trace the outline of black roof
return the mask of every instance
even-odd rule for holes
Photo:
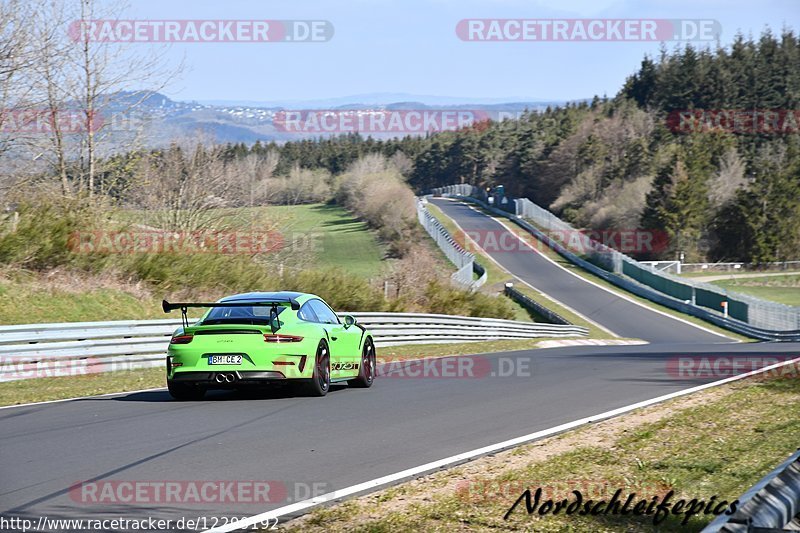
[[[253,292],[237,294],[220,299],[219,302],[246,301],[292,301],[307,294],[304,293],[289,291],[281,291],[277,292]]]

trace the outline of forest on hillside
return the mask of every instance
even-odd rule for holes
[[[668,233],[671,245],[660,256],[673,259],[680,250],[691,260],[767,262],[800,258],[800,40],[792,30],[786,30],[779,36],[767,30],[757,39],[738,35],[730,46],[713,49],[686,46],[672,50],[663,49],[657,58],[646,57],[615,96],[526,114],[517,120],[479,123],[462,130],[441,132],[427,136],[381,141],[355,135],[249,147],[238,145],[228,147],[231,154],[242,157],[248,153],[279,153],[278,172],[286,172],[295,165],[338,173],[363,154],[378,151],[395,160],[417,192],[452,183],[469,183],[481,186],[503,184],[510,195],[528,197],[582,228],[661,229]]]
[[[201,138],[178,141],[168,149],[134,150],[97,160],[82,158],[60,164],[57,172],[64,194],[84,193],[139,207],[167,197],[147,190],[153,172],[171,176],[179,189],[196,172],[205,194],[198,205],[204,207],[317,202],[329,198],[343,175],[365,156],[380,153],[417,193],[446,184],[465,183],[486,187],[503,184],[508,195],[529,198],[579,227],[598,229],[654,229],[666,231],[670,245],[650,259],[673,259],[682,251],[687,261],[743,261],[756,263],[800,259],[800,37],[788,28],[779,35],[766,31],[756,39],[739,35],[727,46],[714,49],[687,45],[669,50],[663,47],[658,57],[645,57],[615,95],[524,114],[513,120],[479,122],[458,130],[383,140],[353,134],[280,143],[230,144],[218,147]]]

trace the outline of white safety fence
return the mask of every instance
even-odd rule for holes
[[[731,330],[756,338],[767,340],[792,341],[800,340],[800,307],[781,304],[730,291],[715,285],[673,275],[640,263],[614,249],[592,239],[589,235],[577,230],[548,211],[525,198],[514,199],[514,212],[493,209],[484,202],[485,192],[471,185],[459,184],[432,189],[433,194],[459,197],[476,202],[511,219],[574,263],[612,283],[655,302],[704,319]],[[581,239],[579,255],[553,235],[568,235]]]
[[[41,324],[0,326],[0,382],[36,378],[97,373],[159,366],[163,365],[170,336],[181,324],[180,319]],[[351,314],[371,332],[378,347],[394,345],[480,341],[485,340],[584,336],[589,333],[585,328],[569,325],[532,323],[508,320],[435,314],[360,312]]]
[[[452,282],[462,287],[476,290],[486,282],[487,274],[484,270],[479,268],[482,272],[478,279],[473,279],[473,273],[476,269],[474,262],[474,255],[466,251],[462,247],[435,217],[429,213],[422,200],[418,200],[417,205],[418,218],[420,223],[425,229],[450,261],[459,269],[451,275]]]
[[[587,236],[583,236],[585,243],[582,248],[588,251],[585,258],[610,272],[631,276],[638,281],[672,297],[678,297],[682,293],[686,293],[685,297],[678,298],[694,305],[701,306],[707,311],[729,318],[720,304],[725,301],[732,311],[735,305],[739,311],[738,316],[733,314],[731,318],[736,318],[756,328],[778,331],[795,331],[800,329],[800,308],[764,300],[745,294],[733,292],[715,285],[677,276],[649,265],[640,263],[617,251],[592,240]],[[571,235],[580,234],[577,230],[548,211],[526,199],[517,199],[517,214],[532,221],[545,231],[561,231]],[[697,299],[698,292],[704,299]]]

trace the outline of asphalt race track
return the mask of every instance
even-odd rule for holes
[[[675,373],[677,356],[744,354],[784,357],[800,353],[800,344],[735,343],[624,300],[579,280],[533,253],[496,253],[495,258],[516,275],[622,336],[644,338],[652,343],[643,346],[575,347],[490,354],[473,358],[473,372],[446,376],[411,377],[397,364],[368,391],[335,386],[326,398],[303,398],[281,390],[258,393],[213,392],[202,402],[174,402],[165,390],[0,409],[0,510],[5,516],[95,518],[207,518],[207,526],[214,525],[213,517],[250,516],[309,496],[308,491],[327,492],[508,439],[721,378],[696,379]],[[232,482],[238,480],[270,481],[287,491],[268,503],[189,502],[149,501],[95,503],[72,485],[81,482],[98,482],[197,481]],[[466,229],[502,230],[494,221],[457,203],[436,201]]]
[[[710,343],[726,342],[726,339],[681,321],[674,319],[622,298],[569,273],[511,235],[509,231],[496,221],[464,203],[436,199],[431,201],[452,218],[469,234],[477,234],[495,260],[516,276],[620,336],[643,339],[655,343],[671,342]],[[526,232],[509,221],[505,221],[521,233]],[[490,248],[489,243],[504,243]],[[507,244],[517,242],[518,246]]]

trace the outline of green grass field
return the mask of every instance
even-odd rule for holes
[[[362,277],[371,277],[379,273],[386,250],[366,224],[341,207],[327,204],[306,204],[285,206],[265,206],[216,210],[208,216],[235,230],[248,231],[277,231],[283,240],[282,250],[267,260],[272,263],[311,264],[319,268],[341,268]],[[150,221],[145,213],[128,211],[120,214],[118,219],[127,222],[137,222],[146,224]]]
[[[28,282],[16,276],[10,279],[0,279],[0,298],[4,302],[0,309],[0,324],[12,324],[91,321],[143,319],[162,319],[166,317],[160,307],[161,299],[148,293],[142,294],[126,288],[102,288],[85,290],[75,289],[65,286],[39,284]]]
[[[313,204],[292,206],[274,206],[225,210],[221,216],[229,218],[230,227],[246,231],[260,231],[264,228],[279,232],[283,239],[283,249],[267,259],[267,264],[253,264],[253,268],[277,269],[282,262],[287,269],[320,269],[337,268],[361,278],[377,276],[382,269],[385,250],[373,231],[343,208],[330,205]],[[115,281],[73,278],[66,274],[59,274],[42,278],[20,271],[11,271],[0,277],[0,297],[3,301],[0,311],[0,324],[165,318],[160,306],[163,291],[152,292],[144,285],[129,285]],[[120,221],[146,223],[138,212],[122,211],[116,219]],[[199,255],[198,261],[209,258],[204,255]]]
[[[731,291],[749,295],[766,300],[793,306],[800,306],[800,275],[796,275],[758,277],[718,280],[711,283]]]
[[[382,261],[385,255],[385,249],[365,223],[356,219],[352,214],[339,206],[319,204],[310,205],[261,207],[256,209],[271,219],[277,220],[279,231],[284,234],[285,244],[288,253],[308,251],[312,253],[315,266],[341,268],[359,276],[366,277],[377,275],[382,267]]]

